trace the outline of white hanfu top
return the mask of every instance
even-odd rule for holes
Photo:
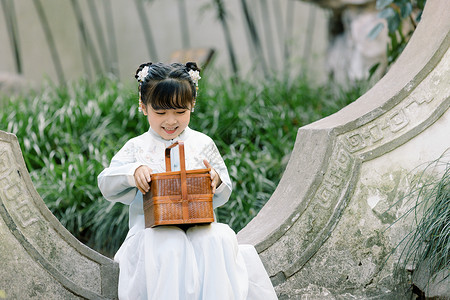
[[[98,177],[98,185],[104,197],[111,202],[120,202],[129,205],[129,231],[127,238],[131,236],[141,229],[145,228],[143,205],[143,195],[136,187],[134,176],[135,170],[142,165],[146,165],[150,167],[154,173],[160,173],[165,172],[165,149],[172,144],[180,140],[184,142],[185,146],[186,169],[190,170],[206,168],[203,162],[205,158],[216,171],[222,180],[222,184],[217,188],[213,198],[213,208],[217,208],[227,202],[230,196],[232,188],[231,181],[225,164],[215,144],[211,138],[202,133],[191,129],[188,126],[179,136],[172,140],[166,140],[162,138],[151,128],[145,133],[128,141],[112,159],[110,166],[102,171]],[[171,167],[172,171],[176,171],[180,169],[178,146],[171,149]]]
[[[148,132],[129,140],[112,159],[110,166],[102,171],[98,177],[98,185],[105,198],[112,202],[119,202],[129,205],[129,233],[114,258],[119,264],[119,275],[118,294],[120,300],[134,300],[138,299],[153,300],[159,299],[190,300],[227,300],[231,299],[242,300],[276,299],[276,295],[266,271],[253,245],[238,245],[235,232],[227,225],[215,222],[209,225],[192,226],[185,231],[176,226],[160,226],[153,228],[145,228],[142,193],[136,187],[134,176],[135,170],[142,165],[147,165],[156,173],[165,172],[165,149],[176,141],[182,140],[185,146],[186,170],[206,168],[202,160],[206,159],[217,172],[222,181],[213,198],[213,207],[215,208],[227,202],[231,193],[231,182],[226,166],[213,140],[206,135],[187,127],[178,137],[172,140],[165,140],[150,128]],[[171,149],[171,170],[179,170],[180,166],[178,147]]]

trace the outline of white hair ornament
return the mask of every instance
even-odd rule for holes
[[[191,70],[188,72],[190,76],[196,87],[198,86],[198,80],[200,80],[201,79],[199,71]]]

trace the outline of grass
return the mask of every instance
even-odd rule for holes
[[[109,163],[112,157],[128,139],[149,129],[145,117],[138,115],[136,85],[125,85],[112,78],[104,77],[92,83],[82,79],[63,88],[47,82],[40,91],[33,91],[26,95],[0,100],[3,104],[0,113],[0,129],[17,135],[34,185],[52,212],[70,232],[87,245],[109,256],[113,255],[122,242],[128,229],[128,208],[121,204],[113,205],[102,198],[97,186],[97,176]],[[217,211],[219,221],[229,224],[235,231],[239,231],[252,219],[271,196],[281,177],[294,144],[298,128],[337,111],[359,97],[363,91],[361,85],[344,91],[331,84],[313,86],[305,77],[298,77],[289,84],[275,79],[260,84],[244,81],[237,83],[228,79],[202,75],[196,109],[191,119],[190,127],[208,134],[214,139],[227,164],[234,187],[230,201]]]
[[[398,266],[400,272],[405,269],[407,264],[414,266],[414,270],[420,270],[430,275],[427,285],[434,281],[434,276],[443,270],[447,271],[447,277],[450,272],[450,160],[450,152],[447,151],[438,159],[428,164],[421,170],[411,174],[411,184],[405,196],[400,200],[412,203],[412,208],[400,217],[403,218],[412,215],[415,219],[415,225],[411,231],[402,242],[403,249],[399,258]]]

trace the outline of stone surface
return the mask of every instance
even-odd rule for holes
[[[117,283],[118,267],[113,261],[101,255],[82,244],[69,233],[50,212],[34,188],[24,163],[17,139],[14,135],[0,131],[0,260],[2,264],[0,271],[0,290],[6,299],[74,299],[78,298],[97,299],[113,299],[117,297]]]
[[[408,185],[407,174],[420,165],[435,160],[450,148],[448,134],[450,126],[450,18],[450,8],[445,1],[429,1],[425,9],[423,18],[406,49],[390,70],[374,87],[352,104],[331,116],[299,129],[296,143],[287,168],[279,185],[269,201],[260,212],[238,235],[239,241],[256,245],[274,285],[280,299],[299,299],[304,296],[309,299],[409,299],[410,286],[401,284],[400,278],[392,275],[398,256],[397,252],[391,253],[410,229],[413,221],[408,218],[395,222],[408,208],[409,203],[399,201]]]
[[[413,281],[414,285],[418,287],[423,292],[426,297],[433,298],[446,299],[450,299],[450,270],[442,270],[433,276],[430,281],[430,276],[429,265],[425,264],[425,265],[418,269],[414,271],[413,276]]]

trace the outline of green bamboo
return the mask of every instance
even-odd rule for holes
[[[255,56],[256,62],[261,68],[263,73],[267,78],[268,74],[268,70],[266,62],[264,57],[262,48],[259,36],[256,28],[255,23],[248,7],[246,0],[241,0],[241,6],[249,33],[250,33],[253,48],[256,54]]]
[[[18,29],[15,10],[14,6],[14,2],[11,0],[10,1],[6,0],[2,0],[2,5],[5,18],[6,25],[10,42],[12,53],[13,53],[16,70],[18,74],[23,74],[22,66],[19,41],[18,34]]]
[[[285,43],[284,35],[283,22],[283,16],[281,10],[281,3],[278,1],[274,1],[272,2],[273,6],[273,10],[276,28],[277,31],[278,43],[280,47],[280,54],[281,52],[283,58],[283,62],[287,59],[284,57],[285,51],[284,53]]]
[[[96,74],[102,74],[103,72],[93,43],[88,31],[86,29],[84,24],[85,24],[81,9],[77,0],[71,0],[71,2],[75,17],[76,18],[81,37],[82,41],[83,42],[88,53],[89,58],[90,58]]]
[[[110,51],[110,61],[111,59],[110,71],[118,77],[120,77],[119,67],[119,63],[117,51],[117,47],[114,28],[114,23],[111,5],[111,0],[104,0],[103,3],[104,12],[105,16],[106,26],[108,41],[108,47]]]
[[[102,27],[97,9],[96,3],[92,0],[88,0],[87,2],[89,7],[89,10],[93,24],[94,29],[98,43],[100,51],[100,56],[102,60],[104,65],[104,69],[107,70],[109,69],[110,63],[109,53],[104,36]]]
[[[267,52],[270,63],[269,62],[269,67],[272,67],[277,65],[276,60],[277,62],[274,46],[275,41],[274,40],[272,35],[272,31],[271,20],[268,5],[266,0],[260,0],[260,7],[264,32],[266,36],[266,44]]]
[[[150,25],[148,21],[148,19],[145,13],[145,9],[142,0],[134,0],[135,4],[138,14],[144,33],[145,38],[147,45],[147,50],[148,48],[150,58],[154,61],[158,61],[158,57]]]
[[[180,19],[180,28],[182,43],[182,47],[185,49],[190,48],[190,44],[189,29],[187,18],[187,12],[185,0],[178,0],[178,4]]]
[[[34,0],[33,2],[37,11],[39,19],[43,29],[51,55],[55,69],[60,85],[65,85],[66,81],[60,59],[56,47],[50,27],[42,5],[41,0]]]
[[[82,38],[80,34],[79,37],[80,43],[81,59],[83,65],[84,71],[85,69],[85,74],[88,78],[92,78],[92,74],[91,67],[89,63],[89,57],[88,50],[86,47],[85,43]]]
[[[226,13],[223,1],[221,0],[212,0],[215,5],[218,15],[218,17],[221,23],[223,30],[230,61],[232,68],[234,79],[236,80],[239,78],[237,62],[236,56],[235,54],[230,32],[226,18]]]
[[[312,5],[310,5],[309,10],[308,17],[308,21],[306,33],[305,44],[304,49],[303,58],[306,62],[309,60],[313,42],[315,27],[316,12],[316,8]]]
[[[294,25],[293,27],[294,15],[294,0],[288,0],[286,8],[286,23],[285,28],[286,32],[284,36],[285,38],[285,48],[284,55],[287,63],[290,59],[291,55],[290,46],[292,39],[293,34],[292,32]]]
[[[258,53],[255,47],[253,40],[252,35],[250,31],[248,23],[244,22],[244,31],[246,35],[246,39],[248,46],[249,54],[249,58],[253,58],[258,56]],[[246,22],[246,19],[243,8],[242,10],[241,8],[241,13],[243,14],[243,18]],[[256,64],[253,63],[252,68],[257,66],[256,65]]]
[[[92,79],[92,73],[91,66],[89,62],[89,55],[88,50],[86,44],[83,39],[82,35],[78,35],[79,42],[80,48],[80,55],[84,70],[84,73],[87,78]]]

